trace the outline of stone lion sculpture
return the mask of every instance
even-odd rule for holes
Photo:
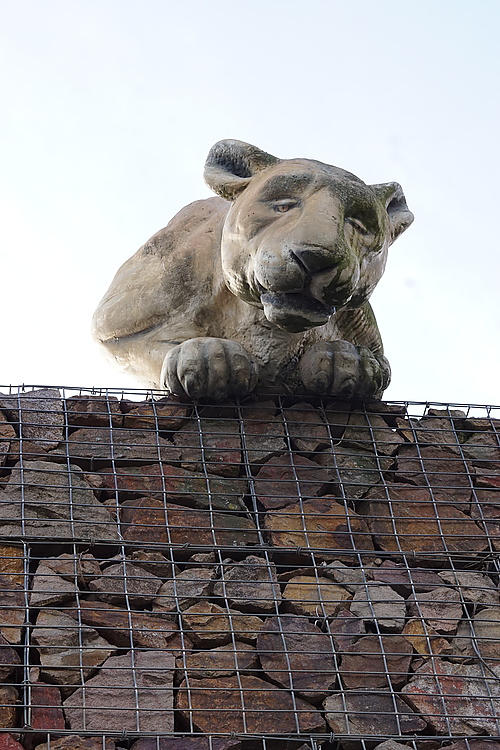
[[[255,388],[345,397],[379,398],[389,382],[390,374],[377,324],[368,299],[384,271],[388,247],[414,220],[399,183],[368,185],[348,171],[309,159],[281,160],[247,143],[227,139],[212,146],[205,165],[205,181],[218,196],[194,202],[183,209],[120,268],[93,316],[93,335],[120,365],[150,387],[196,398],[220,400],[245,396]]]

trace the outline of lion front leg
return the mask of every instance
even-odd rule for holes
[[[333,342],[320,342],[312,346],[303,356],[299,364],[299,368],[301,379],[307,390],[322,396],[329,395],[344,398],[379,398],[390,382],[390,367],[386,358],[380,354],[374,354],[369,348],[355,345],[347,341],[340,340]]]
[[[220,401],[228,398],[243,397],[254,389],[258,380],[258,365],[239,342],[213,337],[198,337],[189,339],[172,348],[165,357],[161,374],[161,386],[178,395],[185,394],[192,398]]]

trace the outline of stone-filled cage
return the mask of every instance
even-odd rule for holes
[[[0,750],[84,750],[237,750],[251,748],[398,749],[500,750],[500,407],[406,402],[348,402],[264,393],[239,403],[198,404],[151,392],[22,386],[0,388]]]

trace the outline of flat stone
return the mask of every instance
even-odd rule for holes
[[[317,618],[330,618],[336,615],[353,596],[346,589],[334,583],[328,578],[321,576],[311,576],[301,575],[290,578],[282,594],[288,611],[300,615]]]
[[[115,742],[110,738],[106,738],[102,736],[96,737],[83,737],[73,734],[69,736],[55,738],[51,738],[50,744],[44,743],[36,746],[36,750],[115,750]]]
[[[460,442],[459,438],[463,436],[460,429],[463,424],[463,418],[465,415],[461,412],[461,417],[456,416],[445,410],[429,410],[428,414],[423,416],[420,420],[416,419],[410,419],[409,421],[417,441],[421,446],[428,445],[433,446],[444,445],[457,454],[460,454]],[[457,425],[454,423],[458,419]],[[430,411],[434,411],[433,415]]]
[[[348,422],[352,408],[352,402],[348,401],[338,401],[336,400],[327,405],[324,412],[330,433],[335,440],[342,438],[344,434],[346,426]]]
[[[500,667],[497,663],[490,664],[487,671],[481,665],[471,664],[453,664],[436,658],[421,667],[401,691],[408,702],[429,724],[431,730],[439,734],[456,736],[461,735],[492,734],[498,737],[499,731],[500,701]]]
[[[397,593],[406,598],[413,592],[426,592],[442,586],[442,579],[434,571],[424,568],[417,568],[409,567],[405,564],[397,563],[391,560],[385,560],[378,568],[374,568],[371,573],[373,580],[387,585],[394,589]]]
[[[289,437],[293,448],[299,452],[313,453],[321,448],[331,445],[331,438],[327,426],[321,417],[319,410],[315,408],[310,404],[306,402],[300,402],[283,411],[284,418],[287,424]]]
[[[159,612],[176,613],[187,609],[192,606],[200,599],[206,598],[211,594],[213,586],[214,571],[206,568],[189,568],[175,575],[175,579],[169,580],[162,584],[153,603],[153,607],[154,611]]]
[[[237,515],[191,509],[149,498],[140,498],[136,500],[127,501],[120,506],[121,526],[123,537],[130,545],[148,543],[200,547],[219,545],[224,546],[243,546],[247,544],[255,544],[259,541],[256,528],[251,520]]]
[[[342,658],[341,675],[343,686],[348,689],[398,688],[406,682],[412,657],[413,648],[409,641],[401,636],[387,635],[366,635],[358,640],[346,650]]]
[[[19,695],[17,689],[12,686],[8,686],[0,685],[0,728],[5,729],[12,728],[20,725],[17,716],[17,708],[19,704]]]
[[[60,604],[75,598],[76,593],[78,589],[75,581],[68,580],[68,577],[63,577],[58,574],[59,567],[57,558],[43,559],[39,564],[33,577],[32,589],[29,595],[30,606],[34,608]],[[98,569],[99,576],[102,573],[98,567]]]
[[[18,436],[38,446],[48,447],[56,445],[64,439],[63,431],[65,423],[65,416],[60,393],[57,389],[38,389],[38,390],[12,395],[0,394],[0,407],[10,421],[16,425]]]
[[[475,475],[475,485],[480,488],[493,489],[500,489],[500,470],[484,469],[477,467]]]
[[[462,511],[467,512],[472,491],[472,477],[464,460],[453,450],[443,445],[424,447],[413,445],[404,445],[399,448],[397,462],[398,468],[394,475],[396,480],[431,488],[435,499],[441,501],[447,501],[458,506]]]
[[[499,648],[500,638],[500,607],[488,607],[476,613],[472,620],[465,619],[459,624],[456,636],[453,640],[455,652],[467,658],[480,658],[484,660],[495,660],[500,663],[500,652]]]
[[[65,726],[64,713],[63,715],[61,693],[58,687],[38,681],[30,685],[31,726],[33,730],[50,731],[64,730]],[[40,740],[43,736],[38,735]]]
[[[454,633],[463,615],[460,593],[453,588],[448,586],[446,587],[437,588],[430,592],[411,595],[408,599],[408,612],[411,617],[420,617],[426,620],[430,627],[441,633]]]
[[[353,445],[358,446],[364,450],[375,452],[382,455],[393,455],[404,440],[380,415],[365,413],[361,411],[352,411],[349,415],[348,421],[343,436],[343,445]]]
[[[329,635],[323,632],[306,618],[285,615],[266,619],[264,626],[257,638],[257,648],[263,670],[270,679],[284,688],[296,693],[312,703],[321,702],[333,688],[338,675],[334,657],[333,645]]]
[[[273,458],[266,462],[260,470],[254,481],[254,485],[257,498],[266,509],[275,509],[296,503],[301,499],[316,496],[327,489],[330,478],[328,472],[313,461],[300,455],[293,455],[287,453]]]
[[[87,678],[115,651],[115,647],[105,640],[92,628],[78,623],[66,612],[54,610],[41,610],[37,618],[33,633],[33,641],[37,648],[40,658],[42,679],[58,684],[66,688],[63,693],[68,694],[72,687],[80,685],[82,675]]]
[[[357,447],[345,447],[341,445],[337,445],[332,448],[318,453],[314,456],[314,460],[322,466],[327,468],[330,480],[336,487],[336,494],[348,500],[354,500],[363,496],[370,487],[383,480],[383,472],[388,470],[394,461],[391,457],[381,456],[376,456],[371,452],[362,450]]]
[[[318,559],[342,559],[342,552],[347,551],[351,553],[343,558],[350,561],[352,557],[352,552],[373,551],[373,542],[364,519],[353,511],[336,502],[334,498],[326,496],[302,502],[300,506],[275,510],[267,513],[265,517],[265,526],[268,531],[273,546],[278,550],[290,550],[300,557],[303,550],[314,550]]]
[[[131,750],[241,750],[241,744],[240,740],[227,737],[216,737],[211,735],[210,737],[196,736],[172,737],[168,738],[162,737],[144,737],[139,739],[131,746]]]
[[[370,582],[357,590],[350,605],[350,611],[355,615],[366,621],[376,622],[382,630],[400,632],[404,625],[406,613],[406,606],[404,598],[391,588],[374,582]]]
[[[24,586],[11,580],[9,576],[1,576],[0,577],[0,634],[10,645],[20,645],[22,638],[24,624],[27,619],[26,600],[25,595]]]
[[[239,422],[235,419],[215,418],[206,418],[202,417],[199,422],[193,419],[188,422],[175,434],[174,439],[175,446],[180,449],[183,468],[193,471],[203,472],[205,468],[210,473],[228,477],[237,477],[240,471],[241,459],[241,446]]]
[[[441,579],[446,583],[456,588],[464,599],[473,603],[488,606],[494,606],[500,604],[500,598],[498,590],[490,577],[486,574],[474,571],[466,571],[454,570],[452,571],[443,571],[438,574]]]
[[[118,400],[115,396],[106,395],[100,396],[84,396],[76,395],[67,398],[65,402],[68,425],[79,428],[88,427],[108,427],[110,426],[118,428],[123,426],[123,418]]]
[[[0,750],[25,750],[25,748],[14,738],[12,734],[0,733]]]
[[[281,590],[277,580],[275,564],[254,555],[248,555],[239,564],[227,559],[221,569],[221,580],[216,581],[214,585],[214,596],[227,600],[232,607],[256,614],[275,612],[281,603]]]
[[[412,734],[423,731],[426,727],[426,722],[412,711],[410,707],[396,695],[387,692],[370,690],[347,690],[327,697],[323,704],[325,712],[326,721],[338,740],[346,750],[360,750],[371,737],[378,738],[386,736],[399,736],[403,734]]]
[[[256,677],[242,675],[223,678],[196,680],[190,681],[189,688],[185,682],[180,685],[177,701],[177,707],[186,722],[192,724],[194,731],[200,731],[206,734],[220,733],[275,734],[315,733],[324,731],[324,722],[319,712],[301,697],[292,697],[289,693]]]
[[[91,487],[86,481],[80,468],[72,465],[64,466],[45,461],[26,461],[23,465],[14,467],[7,485],[0,522],[0,533],[5,536],[48,537],[52,540],[58,539],[107,541],[119,539],[118,529],[110,513],[97,500]]]
[[[210,650],[200,651],[190,655],[184,660],[178,659],[177,666],[182,673],[187,672],[188,679],[204,679],[228,676],[257,668],[258,656],[254,646],[235,640],[235,641]]]
[[[85,683],[85,687],[77,690],[64,701],[65,717],[71,729],[106,732],[139,731],[160,733],[171,733],[174,729],[173,694],[173,672],[175,664],[173,655],[165,651],[135,651],[132,659],[131,653],[108,658],[97,675]]]
[[[243,448],[246,454],[246,458],[249,464],[263,463],[275,455],[280,454],[287,450],[287,445],[284,438],[285,434],[283,420],[281,414],[276,414],[276,407],[273,401],[263,401],[252,407],[243,410]]]
[[[100,428],[82,428],[71,433],[64,447],[51,451],[49,455],[57,459],[69,457],[72,462],[86,469],[90,468],[97,469],[111,465],[121,466],[131,464],[143,464],[160,462],[169,463],[180,463],[180,452],[176,447],[153,431],[139,430],[128,430],[120,428],[98,427]]]
[[[4,583],[10,581],[14,584],[24,586],[24,552],[22,546],[0,544],[0,580]]]
[[[368,567],[364,568],[357,567],[353,568],[347,566],[340,561],[337,560],[327,564],[323,563],[321,567],[321,575],[333,580],[353,594],[358,590],[360,586],[364,586],[367,581],[372,578],[372,572]]]
[[[376,746],[375,750],[408,750],[408,745],[400,743],[394,740],[386,740],[386,741]]]
[[[7,420],[2,411],[0,411],[0,466],[4,465],[7,459],[7,457],[10,451],[11,442],[15,441],[17,437],[14,428]]]
[[[402,634],[413,647],[418,654],[422,656],[435,656],[452,654],[453,650],[450,642],[441,636],[422,619],[417,618],[415,619],[409,619],[406,623],[403,629]]]
[[[463,452],[466,457],[472,459],[474,465],[482,468],[488,468],[497,469],[500,465],[500,455],[499,434],[492,432],[479,432],[471,436],[463,445]]]
[[[328,624],[328,633],[332,636],[335,647],[337,651],[340,655],[360,638],[366,634],[365,622],[360,618],[353,616],[349,610],[341,610],[336,617],[330,620]]]
[[[484,529],[494,550],[500,553],[500,492],[497,490],[476,489],[472,499],[470,515],[477,523],[480,529]]]
[[[169,395],[158,400],[141,402],[129,402],[123,418],[123,425],[125,429],[170,432],[179,430],[188,420],[192,411],[192,405],[184,403],[174,395]],[[132,404],[131,408],[127,408]]]
[[[102,577],[94,579],[89,582],[89,590],[95,593],[96,597],[102,601],[116,605],[127,604],[127,600],[132,608],[137,607],[142,609],[153,601],[157,595],[162,583],[161,579],[128,561],[124,560],[118,564],[107,567]]]
[[[11,647],[6,639],[0,634],[0,682],[6,682],[15,669],[21,664],[21,660],[17,652]]]
[[[487,537],[471,518],[454,506],[447,503],[434,503],[428,489],[410,485],[390,484],[385,488],[376,486],[370,490],[357,508],[364,517],[379,549],[389,552],[413,554],[419,559],[438,559],[455,552],[464,552],[471,554],[484,550],[487,546]],[[388,501],[386,491],[391,501]]]
[[[200,648],[214,647],[227,644],[232,640],[233,634],[237,639],[251,643],[255,641],[263,625],[263,620],[253,615],[244,614],[232,609],[225,609],[212,602],[202,601],[182,612],[182,622],[194,644]]]
[[[170,579],[179,573],[177,566],[165,557],[161,552],[138,549],[132,552],[130,556],[131,561],[137,566],[143,568],[148,572],[162,579]]]

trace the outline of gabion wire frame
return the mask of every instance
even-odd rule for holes
[[[458,748],[495,750],[500,731],[500,406],[409,402],[344,402],[270,393],[223,405],[187,403],[151,391],[25,386],[0,390],[0,748],[131,748],[143,750],[236,750],[241,745],[252,747],[373,748],[389,740],[421,750],[461,741]]]

